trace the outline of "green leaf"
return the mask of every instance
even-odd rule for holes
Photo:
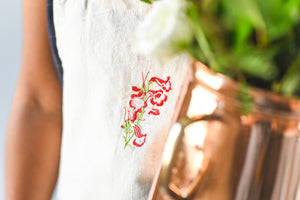
[[[239,98],[241,106],[241,110],[242,114],[251,114],[253,111],[254,105],[254,101],[251,95],[250,94],[250,89],[247,83],[244,82],[239,84]]]
[[[186,51],[195,58],[206,64],[215,71],[219,72],[234,78],[239,81],[245,81],[261,88],[268,89],[273,85],[273,90],[288,95],[296,94],[300,96],[300,82],[297,74],[300,74],[299,68],[300,64],[296,60],[297,52],[300,48],[300,0],[218,0],[214,1],[210,0],[188,0],[187,14],[189,21],[193,28],[195,38],[193,42],[187,47]],[[150,83],[146,82],[143,92],[148,92]],[[127,125],[125,130],[129,133],[132,129],[131,125]],[[151,4],[154,0],[145,0],[143,1]],[[139,114],[138,118],[142,120],[142,115]],[[241,95],[245,100],[247,95]]]
[[[238,0],[224,0],[224,4],[226,12],[226,16],[228,17],[232,27],[233,31],[236,35],[236,41],[240,44],[246,40],[252,33],[252,30],[255,30],[257,34],[257,42],[264,44],[267,42],[267,27],[260,9],[256,1],[254,0],[246,0],[242,1]]]
[[[195,4],[191,3],[190,3],[187,9],[187,15],[193,27],[195,36],[200,48],[208,62],[210,67],[215,70],[218,70],[218,64],[212,52],[208,41],[202,29],[199,17],[198,10]]]
[[[300,90],[300,50],[295,60],[289,68],[279,84],[279,90],[283,93],[287,95],[292,95],[298,93],[299,96]]]
[[[267,25],[268,30],[268,37],[273,40],[282,37],[283,35],[288,33],[299,21],[300,14],[299,10],[300,4],[299,0],[284,0],[286,1],[278,0],[266,0],[262,1],[260,0],[256,0],[258,4],[261,9]]]
[[[237,49],[243,46],[249,37],[252,33],[253,29],[251,24],[248,20],[242,19],[240,19],[237,23],[236,25],[235,38],[234,44],[236,49]]]
[[[274,53],[268,52],[257,52],[257,51],[244,48],[243,50],[235,52],[234,54],[235,54],[236,61],[241,71],[242,72],[253,77],[259,78],[263,80],[270,81],[274,80],[278,74],[278,70],[277,68],[272,61],[272,54]]]
[[[146,3],[152,4],[153,2],[153,0],[140,0]]]

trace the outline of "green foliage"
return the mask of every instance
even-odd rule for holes
[[[244,114],[248,114],[252,112],[253,111],[254,103],[254,102],[249,92],[249,85],[248,87],[247,83],[240,83],[239,86],[239,95],[238,97],[241,104],[241,112]]]
[[[244,82],[250,85],[271,90],[287,95],[300,96],[300,0],[237,0],[209,0],[191,1],[191,5],[186,12],[193,26],[196,40],[191,46],[189,51],[195,58],[199,59],[216,71],[232,77],[240,82]]]
[[[253,100],[249,93],[249,86],[253,86],[277,92],[288,96],[292,96],[300,98],[300,0],[186,0],[188,4],[186,12],[194,33],[195,39],[190,46],[183,48],[196,59],[206,64],[215,71],[226,75],[238,81],[239,83],[239,97],[241,104],[241,110],[244,114],[251,113],[253,106]],[[150,3],[154,0],[141,0]]]
[[[154,2],[156,0],[140,0],[146,3],[149,3],[150,4]]]

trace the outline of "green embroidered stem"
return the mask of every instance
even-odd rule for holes
[[[130,135],[131,134],[126,133],[126,137],[124,136],[123,135],[124,141],[124,149],[128,146],[132,149],[133,148],[131,144],[128,143],[130,142],[134,135],[134,133],[133,133]],[[131,136],[128,138],[127,139],[128,136],[129,135]]]
[[[133,137],[134,135],[134,133],[131,122],[129,121],[131,120],[127,120],[122,127],[124,129],[125,135],[123,135],[124,143],[124,150],[128,145],[131,149],[132,147],[129,143]]]
[[[140,113],[139,111],[137,114],[137,120],[134,122],[132,122],[128,119],[124,124],[122,127],[124,129],[125,135],[123,135],[124,144],[124,148],[125,150],[127,146],[131,148],[131,149],[133,148],[131,144],[130,143],[134,135],[134,133],[132,125],[134,125],[134,124],[142,128],[140,123],[144,120],[144,115],[146,111],[145,108],[142,108]],[[150,95],[148,93],[150,89],[150,85],[154,82],[149,81],[151,82],[146,81],[144,86],[140,91],[144,93],[143,96],[143,101],[146,102]]]

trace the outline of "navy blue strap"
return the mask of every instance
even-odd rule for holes
[[[56,43],[55,28],[54,29],[53,14],[53,0],[47,0],[47,23],[49,40],[53,57],[57,73],[61,84],[63,84],[63,73],[62,64],[58,54]]]

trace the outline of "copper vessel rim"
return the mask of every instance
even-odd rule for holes
[[[290,97],[282,95],[281,94],[259,88],[253,87],[249,87],[249,92],[254,101],[253,113],[265,115],[270,115],[274,116],[291,118],[300,120],[300,100],[295,97]],[[198,61],[194,61],[194,70],[199,71],[200,69],[200,77],[196,77],[196,83],[198,83],[205,87],[222,99],[225,102],[229,102],[237,107],[241,107],[238,97],[239,87],[239,83],[231,78],[222,74],[214,72],[209,68],[205,65]],[[218,89],[214,88],[214,87],[206,78],[211,78],[217,82],[222,83]],[[202,79],[205,75],[206,79]]]

